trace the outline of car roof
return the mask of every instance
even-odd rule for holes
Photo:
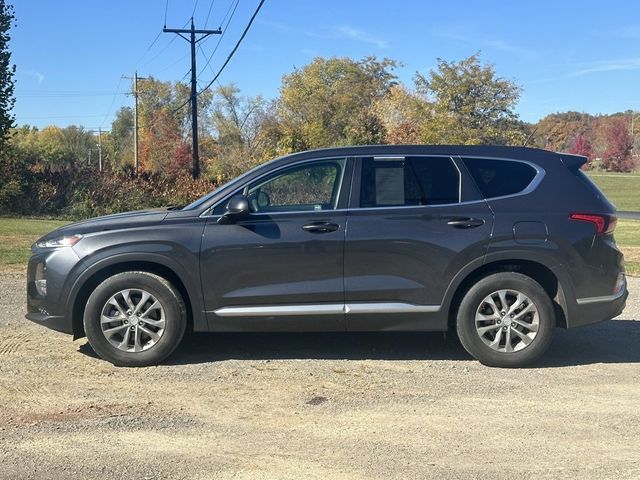
[[[311,158],[326,157],[335,157],[401,155],[437,155],[484,157],[527,160],[542,163],[550,161],[557,162],[559,157],[557,153],[535,148],[507,146],[481,145],[413,145],[373,145],[337,147],[310,150],[292,154],[278,158],[276,162],[287,163]]]

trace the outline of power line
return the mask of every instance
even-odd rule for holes
[[[220,25],[224,24],[226,19],[229,14],[234,3],[234,0],[231,0],[231,1],[227,10],[225,14],[225,15],[220,23]]]
[[[143,54],[138,60],[133,68],[135,69],[151,50],[157,42],[160,37],[162,33],[161,29],[156,36],[146,49]],[[122,75],[118,81],[116,92],[113,97],[107,113],[104,118],[102,124],[104,124],[109,116],[115,103],[115,99],[118,94],[123,78]],[[168,7],[168,0],[166,0],[165,5],[165,26],[166,24],[167,13]]]
[[[170,64],[158,70],[155,70],[155,73],[158,74],[170,69],[181,62],[185,59],[189,57],[189,54],[187,53],[176,60]]]
[[[191,69],[189,69],[185,74],[178,82],[178,83],[182,83],[190,74],[191,73]]]
[[[85,115],[61,115],[39,116],[20,116],[21,119],[54,119],[77,118],[89,118],[102,117],[102,114],[89,114]]]
[[[101,127],[107,120],[107,119],[111,113],[113,107],[121,85],[123,79],[121,76],[120,78],[117,85],[116,92],[113,97],[107,112],[102,122]]]
[[[212,0],[210,4],[210,5],[205,22],[204,27],[205,28],[206,28],[210,17],[215,0]]]
[[[199,0],[196,0],[195,3],[191,17],[193,18],[195,15],[196,10],[199,2]]]
[[[121,95],[126,95],[125,93],[117,92],[93,93],[44,93],[24,94],[19,94],[15,96],[18,98],[65,98],[88,97],[114,96]]]
[[[88,94],[92,95],[94,94],[99,95],[103,94],[106,95],[110,95],[114,93],[113,91],[107,91],[97,90],[93,91],[85,90],[31,90],[28,89],[24,90],[20,90],[21,93],[32,94],[75,94],[79,95]]]
[[[169,64],[156,71],[156,73],[161,73],[166,71],[173,67],[189,56],[189,54],[186,54]],[[157,58],[175,41],[177,37],[172,37],[168,44],[151,59],[144,64],[148,64],[152,62]],[[204,28],[206,29],[215,0],[212,0],[209,9],[205,23]],[[198,45],[204,45],[211,37],[205,37]],[[230,10],[231,6],[233,6],[235,0],[231,0],[229,10],[228,8],[227,13],[224,18],[227,16]],[[184,29],[189,22],[187,21],[182,27]],[[189,72],[187,72],[181,81],[188,76]],[[215,48],[219,45],[220,41],[220,36],[218,42]],[[166,26],[166,20],[165,22],[165,28]],[[221,25],[225,22],[223,21]],[[207,58],[205,54],[205,58]]]
[[[143,65],[148,65],[158,58],[161,54],[165,52],[169,47],[176,39],[178,37],[172,37],[168,43],[160,50],[149,60],[144,63]],[[188,19],[186,23],[181,27],[184,28],[188,25],[189,21]]]
[[[162,29],[156,36],[149,46],[147,48],[143,54],[138,60],[135,65],[138,66],[140,63],[145,57],[153,47],[160,37],[161,33],[162,35]]]
[[[226,24],[223,29],[223,32],[219,38],[211,54],[207,59],[205,66],[201,70],[198,74],[202,74],[207,67],[209,66],[212,59],[219,47],[223,38],[236,11],[237,7],[239,3],[239,0],[235,0],[235,5],[227,23]],[[234,5],[233,0],[231,5]],[[226,20],[227,15],[225,15]],[[223,22],[224,24],[224,19]]]
[[[173,33],[183,38],[188,41],[190,45],[191,61],[191,90],[190,99],[192,106],[192,140],[193,146],[192,150],[193,162],[193,179],[198,178],[200,171],[197,118],[197,81],[196,76],[197,72],[196,61],[196,44],[204,38],[211,35],[219,35],[223,32],[220,30],[195,29],[194,21],[192,16],[190,29],[172,29],[164,28],[163,31],[169,33]],[[187,33],[190,37],[186,37]]]
[[[252,24],[264,3],[266,0],[261,0],[257,7],[250,20],[238,41],[233,49],[223,64],[220,68],[218,72],[214,77],[198,94],[200,94],[210,88],[213,84],[218,78],[221,74],[239,47],[249,30]]]
[[[248,23],[241,36],[223,64],[218,71],[214,77],[204,88],[197,92],[196,96],[200,94],[209,89],[218,78],[221,74],[239,47],[249,30],[252,24],[264,3],[265,0],[261,0]],[[174,113],[180,110],[189,103],[192,99],[189,99],[171,112]]]

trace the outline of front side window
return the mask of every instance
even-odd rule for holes
[[[362,176],[360,206],[364,208],[400,206],[420,206],[449,204],[460,203],[460,174],[450,158],[444,157],[382,157],[380,158],[362,158]]]
[[[341,181],[345,165],[345,161],[341,159],[307,163],[289,168],[272,176],[265,180],[263,179],[249,186],[247,194],[250,202],[251,211],[255,213],[266,213],[296,211],[332,210],[336,208]]]

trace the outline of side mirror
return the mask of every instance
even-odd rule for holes
[[[226,224],[234,223],[238,219],[248,215],[250,213],[249,200],[245,195],[236,195],[231,198],[226,206],[226,210],[222,217],[221,216],[217,223]]]

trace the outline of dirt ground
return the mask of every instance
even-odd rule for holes
[[[141,369],[116,368],[96,358],[85,339],[77,341],[24,320],[25,277],[19,273],[1,273],[0,278],[0,479],[266,479],[573,478],[640,479],[640,279],[630,279],[631,298],[624,315],[613,321],[569,331],[560,330],[542,365],[524,370],[489,369],[470,359],[455,340],[439,334],[197,335],[189,338],[166,365]]]

